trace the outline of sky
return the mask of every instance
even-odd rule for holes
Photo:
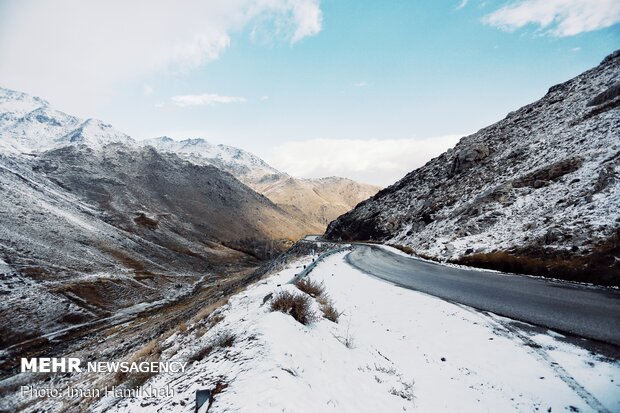
[[[342,176],[386,186],[454,145],[460,138],[502,119],[508,113],[543,96],[550,86],[567,80],[598,64],[604,57],[620,47],[620,0],[284,0],[158,1],[0,0],[0,86],[41,96],[58,109],[74,115],[97,118],[138,139],[167,135],[176,139],[202,137],[212,142],[236,146],[255,153],[277,168],[300,177]]]

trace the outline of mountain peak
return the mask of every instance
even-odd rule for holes
[[[128,136],[116,130],[112,126],[97,119],[91,119],[83,120],[52,108],[47,101],[29,94],[0,87],[0,150],[13,153],[26,153],[39,152],[75,144],[84,144],[98,148],[108,143],[119,142],[129,144],[134,141]]]

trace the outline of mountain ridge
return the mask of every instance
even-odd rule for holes
[[[159,150],[173,153],[190,162],[199,165],[212,165],[228,172],[256,191],[266,196],[276,204],[306,224],[311,232],[322,233],[329,222],[338,216],[354,207],[360,202],[377,192],[380,188],[376,186],[357,182],[347,178],[338,177],[312,178],[297,178],[276,169],[260,158],[242,149],[220,144],[214,145],[201,138],[186,139],[178,141],[167,137],[161,137],[140,141],[139,144],[153,146]]]
[[[329,239],[354,240],[371,240],[395,244],[429,258],[517,272],[617,285],[620,279],[618,240],[620,236],[620,94],[620,51],[616,51],[603,60],[601,64],[561,84],[552,86],[543,98],[510,113],[503,119],[460,140],[458,144],[330,223],[325,235]]]
[[[335,177],[331,181],[295,178],[274,168],[257,156],[245,150],[224,144],[213,144],[202,138],[192,138],[177,140],[165,136],[141,140],[136,140],[99,120],[91,118],[84,120],[55,109],[45,100],[25,93],[0,87],[0,151],[16,154],[25,153],[39,153],[72,145],[84,144],[98,150],[107,144],[120,143],[133,147],[151,146],[162,152],[174,153],[182,159],[196,165],[211,165],[229,173],[254,190],[265,195],[282,208],[295,216],[302,228],[311,233],[323,233],[328,222],[352,208],[359,202],[381,189],[375,186]],[[298,180],[288,191],[304,191],[306,203],[298,205],[291,205],[294,194],[285,192],[289,179]],[[320,195],[333,191],[341,191],[348,184],[351,192],[338,197],[327,197]],[[281,186],[277,192],[269,189],[276,186]],[[329,188],[329,182],[334,186]]]

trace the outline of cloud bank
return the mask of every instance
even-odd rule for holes
[[[272,35],[278,39],[294,43],[321,30],[322,16],[318,0],[236,0],[214,1],[190,0],[183,1],[163,0],[158,1],[142,0],[123,1],[117,0],[79,1],[67,0],[26,0],[1,3],[3,17],[0,26],[0,78],[3,86],[22,90],[42,96],[65,110],[79,114],[95,109],[118,89],[141,77],[160,72],[183,72],[200,66],[219,57],[224,50],[230,46],[232,33],[265,25],[265,32],[278,28]]]
[[[243,97],[225,96],[214,94],[201,94],[197,95],[185,95],[173,96],[170,101],[175,105],[181,107],[196,106],[205,105],[212,106],[216,104],[242,103],[247,101],[247,99]]]
[[[361,140],[351,139],[316,139],[285,143],[275,147],[271,156],[266,157],[270,164],[279,169],[299,177],[315,178],[329,176],[342,176],[363,182],[386,186],[395,182],[412,170],[424,165],[427,161],[454,146],[463,135],[451,135],[422,139]]]
[[[529,24],[537,25],[546,33],[559,37],[576,35],[580,33],[592,31],[608,27],[620,22],[620,1],[616,0],[519,0],[505,6],[486,16],[483,20],[486,24],[497,27],[507,31],[513,31]]]

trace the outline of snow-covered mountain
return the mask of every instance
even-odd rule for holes
[[[288,247],[290,238],[296,239],[308,231],[300,221],[230,175],[212,166],[193,165],[172,154],[162,154],[151,148],[132,147],[117,143],[94,150],[84,145],[72,145],[28,156],[0,154],[0,269],[2,281],[0,285],[0,322],[8,329],[0,340],[0,347],[81,322],[109,316],[126,307],[169,299],[188,290],[202,278],[221,281],[236,271],[257,266],[263,259]]]
[[[190,163],[176,155],[138,144],[128,136],[97,120],[83,120],[54,109],[44,100],[7,89],[0,89],[0,265],[1,284],[0,323],[8,327],[0,340],[0,349],[19,341],[119,313],[121,309],[136,306],[144,310],[146,302],[163,302],[188,292],[200,279],[223,279],[238,271],[246,271],[313,229],[297,217],[290,214],[225,171],[211,165]]]
[[[317,179],[298,179],[274,168],[258,157],[244,150],[223,144],[213,144],[201,138],[177,140],[165,136],[138,141],[102,122],[95,119],[84,120],[54,109],[47,101],[21,92],[0,88],[0,152],[15,154],[39,153],[54,149],[82,144],[97,150],[108,144],[119,143],[135,148],[151,146],[161,153],[172,153],[193,164],[201,166],[210,165],[229,173],[254,190],[265,195],[275,203],[295,216],[304,231],[318,233],[323,232],[328,222],[352,208],[361,201],[376,193],[380,187],[359,183],[343,178]],[[309,201],[302,203],[294,203],[294,199]]]
[[[212,165],[228,172],[242,181],[247,184],[258,182],[268,177],[284,175],[282,173],[269,165],[265,161],[250,153],[241,149],[226,145],[220,144],[213,144],[201,138],[187,139],[178,141],[166,136],[139,141],[140,144],[152,146],[158,150],[164,152],[170,152],[175,153],[182,158],[199,165]]]
[[[287,248],[291,242],[308,233],[322,231],[328,220],[317,226],[314,215],[279,205],[254,190],[251,184],[291,179],[248,152],[224,145],[213,145],[201,139],[193,139],[179,142],[166,138],[138,142],[98,120],[78,118],[54,109],[43,99],[7,89],[0,89],[0,269],[3,281],[0,285],[0,323],[12,326],[0,340],[0,348],[29,338],[118,313],[121,309],[174,298],[186,292],[202,279],[221,279],[256,266],[264,259]],[[332,218],[353,206],[344,203]],[[348,194],[334,193],[351,202]]]
[[[340,215],[354,207],[360,202],[375,194],[380,188],[376,186],[356,182],[346,178],[334,177],[315,179],[302,179],[291,176],[274,168],[258,157],[241,149],[225,145],[214,145],[200,138],[177,141],[166,136],[138,142],[140,144],[149,145],[163,152],[171,152],[192,163],[199,165],[211,165],[228,172],[247,185],[298,218],[311,232],[320,233],[324,231],[327,224]]]
[[[110,125],[94,119],[85,120],[66,114],[51,107],[47,101],[21,92],[0,88],[0,151],[7,153],[25,153],[40,152],[70,145],[85,144],[94,148],[98,148],[109,143],[117,143],[132,144],[134,139],[116,130]]]
[[[331,223],[326,232],[327,238],[349,240],[373,240],[402,245],[429,257],[491,267],[499,269],[612,284],[620,283],[620,51],[616,51],[596,67],[564,83],[552,87],[542,99],[508,114],[505,119],[462,139],[457,145]]]
[[[330,177],[314,179],[303,179],[291,177],[287,175],[272,179],[265,178],[252,185],[256,190],[293,215],[298,216],[313,226],[315,233],[322,233],[325,229],[327,224],[340,215],[353,208],[360,202],[374,195],[380,188],[376,186],[357,182],[346,178],[336,177]]]

